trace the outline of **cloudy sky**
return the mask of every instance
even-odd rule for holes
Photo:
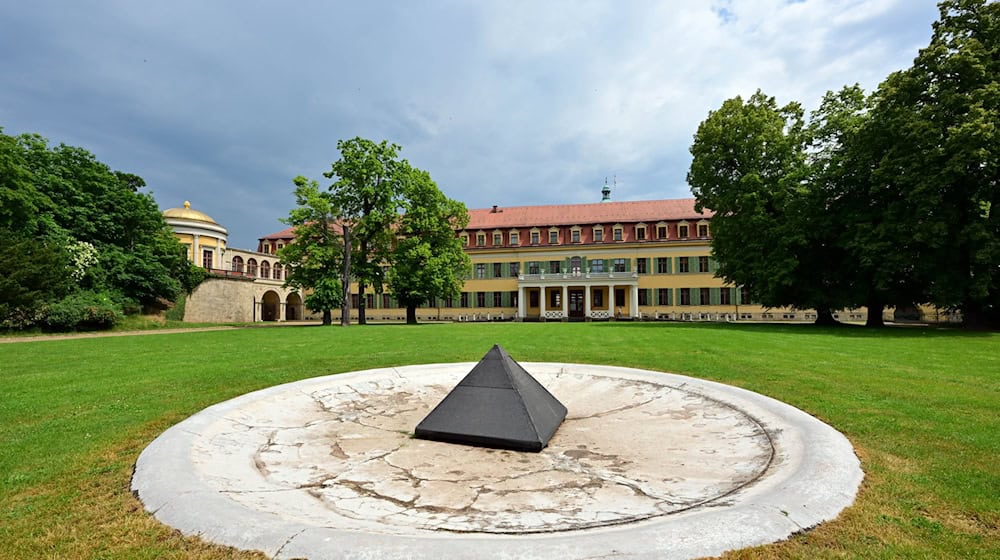
[[[472,207],[597,202],[606,177],[616,177],[615,201],[690,197],[686,181],[692,137],[699,123],[725,99],[760,89],[784,103],[795,100],[812,111],[825,91],[856,83],[871,90],[891,72],[908,66],[928,40],[938,11],[933,0],[597,0],[593,1],[445,0],[347,2],[300,0],[294,2],[174,0],[169,2],[34,0],[0,2],[0,125],[6,134],[38,132],[53,142],[85,147],[113,168],[142,175],[162,209],[181,206],[185,199],[229,228],[231,247],[255,248],[257,238],[285,227],[279,221],[294,205],[291,179],[298,174],[329,183],[322,175],[338,157],[336,141],[357,136],[400,143],[403,157],[432,174],[442,191]]]

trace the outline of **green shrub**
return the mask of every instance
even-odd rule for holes
[[[177,298],[172,307],[166,310],[164,314],[165,319],[173,321],[183,321],[185,313],[186,298],[188,294],[182,293],[177,296]]]
[[[41,322],[48,330],[59,331],[86,330],[103,330],[112,328],[123,316],[120,306],[110,297],[106,294],[87,291],[82,291],[73,294],[51,305],[46,309],[45,316]]]

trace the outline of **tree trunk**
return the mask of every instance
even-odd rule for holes
[[[867,300],[867,313],[866,327],[884,327],[883,311],[885,306],[883,301],[878,297],[870,294]]]
[[[832,310],[828,309],[817,309],[817,316],[816,320],[814,324],[819,325],[828,326],[839,325],[840,323],[834,318]]]
[[[329,308],[323,311],[322,324],[324,326],[332,324],[332,312]]]
[[[408,305],[406,309],[406,324],[417,324],[416,307],[412,305]]]
[[[350,325],[350,283],[351,261],[351,246],[350,227],[343,225],[344,248],[342,286],[342,291],[343,295],[341,307],[341,326],[345,327]]]
[[[359,244],[359,253],[365,266],[364,272],[358,280],[358,293],[359,301],[358,305],[359,319],[359,325],[363,325],[367,324],[366,319],[365,276],[370,269],[368,261],[368,251],[367,240],[363,238]]]

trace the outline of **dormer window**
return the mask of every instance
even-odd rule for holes
[[[485,247],[486,237],[485,233],[481,232],[479,232],[476,236],[476,243],[477,247]]]
[[[613,241],[623,241],[623,227],[619,225],[615,225],[613,229]]]
[[[645,224],[637,224],[635,227],[635,239],[641,241],[646,240],[646,228]]]
[[[559,231],[556,227],[549,230],[548,240],[548,244],[554,245],[559,243]]]
[[[503,243],[503,237],[502,232],[496,231],[493,234],[493,238],[492,242],[493,246],[501,246]]]
[[[469,243],[469,236],[466,234],[462,234],[460,237],[462,246],[467,247]]]
[[[581,243],[581,230],[578,226],[571,229],[571,243]]]
[[[682,239],[689,238],[689,226],[688,222],[684,221],[679,223],[677,227],[678,231],[678,237]]]
[[[538,245],[540,242],[540,231],[536,229],[532,229],[530,232],[530,245]]]
[[[699,238],[707,238],[709,235],[709,223],[705,220],[700,220],[697,225],[697,232]]]
[[[509,234],[509,244],[513,246],[519,245],[519,234],[517,230],[512,230]]]
[[[669,236],[669,229],[667,223],[661,222],[656,225],[656,239],[667,239]]]
[[[595,242],[603,242],[603,227],[598,226],[593,229],[593,236]]]

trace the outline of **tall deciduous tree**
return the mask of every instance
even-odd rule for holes
[[[407,323],[416,324],[416,308],[434,298],[457,297],[460,293],[464,278],[471,269],[471,263],[454,231],[465,228],[469,219],[466,207],[460,202],[445,197],[426,171],[410,169],[403,184],[403,212],[396,233],[397,239],[388,276],[388,283],[394,296],[407,311]]]
[[[318,182],[298,176],[293,179],[297,207],[291,210],[288,218],[281,221],[294,227],[294,241],[279,249],[278,255],[287,268],[286,286],[311,290],[305,299],[306,307],[323,313],[323,325],[332,324],[332,310],[341,304],[343,296],[341,283],[338,279],[343,255],[343,243],[336,229],[338,210],[334,204],[330,193],[321,191]]]
[[[909,213],[891,219],[905,220],[921,253],[918,274],[926,279],[932,300],[940,306],[960,308],[969,323],[1000,319],[1000,152],[1000,3],[987,0],[949,0],[942,2],[930,44],[919,52],[911,68],[890,75],[877,92],[874,113],[877,128],[883,133],[886,150],[876,169],[877,180],[897,191],[909,204]]]
[[[817,309],[820,323],[832,321],[831,310],[840,307],[842,296],[830,282],[833,252],[831,242],[815,222],[823,204],[812,196],[805,182],[808,175],[805,124],[801,107],[796,102],[779,107],[774,99],[759,91],[745,101],[740,97],[727,100],[699,125],[691,150],[693,158],[688,177],[699,210],[707,208],[716,212],[712,221],[713,253],[719,261],[718,275],[728,282],[746,288],[754,301],[766,306],[786,306]]]
[[[353,278],[358,284],[359,324],[365,324],[365,290],[370,286],[380,294],[384,284],[384,263],[388,261],[393,235],[391,229],[398,217],[402,184],[409,169],[408,162],[397,158],[400,146],[383,141],[379,143],[358,137],[352,139],[338,141],[337,146],[342,155],[323,176],[336,180],[330,187],[333,202],[340,210],[340,218],[351,227],[351,267]]]

